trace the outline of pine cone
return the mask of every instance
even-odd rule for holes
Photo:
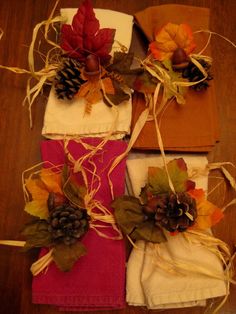
[[[50,215],[48,219],[49,226],[47,231],[51,232],[53,240],[58,243],[59,242],[64,242],[64,244],[69,245],[74,243],[86,233],[89,227],[89,221],[88,223],[89,217],[85,209],[81,208],[77,208],[72,206],[68,204],[64,204],[56,207],[50,211]]]
[[[67,98],[67,99],[71,100],[78,91],[80,87],[84,82],[84,80],[82,80],[80,76],[81,64],[77,61],[73,59],[69,58],[68,58],[63,61],[62,69],[57,72],[57,75],[55,79],[55,90],[57,95],[59,99],[63,99]]]
[[[156,221],[156,225],[164,228],[171,232],[177,231],[182,232],[186,230],[189,227],[193,225],[197,216],[196,203],[194,199],[185,192],[175,194],[173,193],[160,194],[153,197],[149,200],[147,204],[144,208],[144,213],[147,215],[148,219],[153,219]]]
[[[204,76],[194,63],[190,62],[188,66],[183,70],[182,75],[183,78],[187,78],[190,82],[196,82],[204,78]],[[202,59],[199,59],[198,61],[203,67],[207,73],[208,74],[207,78],[203,81],[197,84],[190,87],[191,88],[197,91],[199,91],[207,89],[209,87],[209,83],[208,82],[214,78],[210,72],[211,65],[209,63]]]

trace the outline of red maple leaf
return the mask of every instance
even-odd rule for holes
[[[85,0],[82,4],[73,18],[72,25],[64,24],[61,30],[61,48],[71,57],[79,60],[82,62],[84,62],[87,56],[92,53],[99,57],[101,65],[105,63],[112,57],[109,54],[111,50],[114,39],[115,33],[115,29],[106,28],[100,29],[100,25],[98,21],[95,16],[92,5],[91,0]]]

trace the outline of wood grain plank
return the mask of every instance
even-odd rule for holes
[[[21,183],[21,174],[23,170],[40,161],[39,145],[41,138],[41,131],[46,100],[45,96],[38,100],[33,109],[33,116],[34,128],[30,131],[27,107],[22,107],[22,101],[25,96],[25,89],[27,77],[23,75],[15,75],[4,70],[0,70],[0,192],[0,239],[17,239],[22,225],[27,219],[22,209],[24,205]],[[236,97],[235,78],[235,49],[226,42],[218,37],[212,37],[212,50],[214,61],[214,73],[216,88],[217,106],[218,104],[221,129],[220,141],[208,157],[210,161],[230,161],[236,164],[236,112],[235,101]],[[54,0],[0,0],[0,26],[4,31],[4,35],[0,43],[0,64],[27,68],[27,48],[30,42],[34,25],[48,17],[54,4]],[[43,305],[32,305],[31,300],[31,275],[28,268],[36,257],[35,253],[24,255],[17,250],[9,247],[0,247],[0,314],[53,314],[58,312],[54,307]],[[208,0],[141,0],[112,0],[93,0],[94,7],[111,9],[132,14],[149,6],[167,3],[174,3],[207,7],[211,9],[211,30],[220,33],[235,42],[236,38],[235,26],[236,16],[236,1]],[[226,241],[232,248],[236,242],[236,234],[235,230],[236,216],[236,209],[232,206],[226,212],[224,221],[214,228],[215,235]],[[236,313],[236,288],[231,286],[231,294],[221,313]],[[180,314],[200,314],[205,312],[203,308],[184,309],[160,311],[155,310],[151,313]],[[221,205],[224,195],[226,201],[233,197],[233,193],[227,184],[225,193],[223,184],[214,195],[214,200]],[[124,314],[139,314],[149,312],[146,308],[128,307],[122,311],[107,311],[103,313]],[[77,7],[81,1],[75,0],[60,0],[60,7]],[[217,181],[212,179],[210,183],[210,189]],[[136,34],[136,39],[140,36]]]

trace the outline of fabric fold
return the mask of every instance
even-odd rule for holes
[[[92,106],[92,110],[90,114],[85,114],[85,108],[86,104],[84,100],[75,96],[73,100],[61,100],[57,98],[53,87],[52,87],[45,110],[44,123],[42,131],[42,135],[51,139],[57,139],[83,137],[105,137],[110,131],[112,135],[112,139],[119,139],[130,133],[131,118],[132,112],[132,106],[131,99],[123,102],[120,105],[113,108],[108,107],[102,100]],[[99,9],[94,10],[96,17],[99,21],[101,28],[112,28],[116,29],[115,38],[111,53],[118,52],[123,44],[129,50],[132,34],[133,16],[111,10]],[[78,9],[66,8],[61,10],[61,14],[65,19],[65,23],[71,24],[73,17],[76,13]]]
[[[81,311],[88,310],[111,309],[118,309],[124,307],[125,267],[125,250],[123,240],[113,240],[99,236],[94,229],[90,229],[82,240],[87,250],[87,254],[78,260],[70,272],[64,273],[58,270],[54,263],[50,264],[46,272],[40,274],[33,279],[32,294],[33,303],[57,305],[61,310],[66,310],[71,311],[76,310]],[[86,172],[88,179],[88,184],[94,186],[92,173],[96,168],[96,175],[100,176],[101,180],[101,185],[94,198],[110,210],[111,194],[107,175],[108,175],[109,166],[115,157],[123,152],[126,148],[126,144],[121,141],[109,141],[90,158],[84,160],[82,165]],[[64,143],[61,141],[43,141],[41,145],[42,157],[43,161],[52,163],[56,165],[62,165],[65,161]],[[67,150],[75,160],[88,154],[101,143],[100,139],[92,138],[82,139],[82,142],[68,141]],[[125,164],[125,159],[113,170],[110,178],[114,188],[114,192],[116,196],[124,194]],[[106,236],[114,236],[114,230],[110,227],[100,231],[105,232]]]
[[[186,105],[180,105],[173,101],[163,109],[158,118],[161,133],[165,150],[172,151],[203,152],[210,151],[219,139],[219,129],[217,115],[217,110],[214,84],[214,80],[210,82],[210,87],[206,90],[199,92],[189,89],[185,95],[186,101]],[[182,5],[168,4],[148,8],[135,14],[136,23],[150,41],[154,40],[154,31],[159,29],[169,22],[178,24],[187,23],[192,28],[193,32],[209,29],[209,9]],[[154,121],[148,121],[145,125],[133,147],[139,149],[159,149],[157,138],[152,135],[156,134]],[[133,104],[132,131],[140,114],[145,109],[145,102],[142,95],[137,94],[134,98]],[[199,53],[205,46],[208,40],[209,34],[202,32],[194,34],[194,39],[197,47],[194,53]],[[202,54],[211,56],[210,45],[208,45]],[[194,20],[191,16],[195,16]]]
[[[149,242],[139,241],[137,243],[138,249],[134,248],[130,255],[127,267],[127,281],[126,288],[127,292],[126,301],[131,305],[144,305],[151,309],[179,308],[183,307],[202,306],[206,306],[206,299],[226,295],[226,285],[223,279],[223,269],[222,264],[219,258],[199,242],[190,243],[185,237],[183,233],[173,236],[166,233],[168,241],[160,244],[154,244]],[[142,187],[146,184],[148,167],[153,166],[163,167],[162,156],[151,154],[137,154],[130,157],[127,163],[128,176],[135,196],[138,196]],[[196,187],[201,188],[207,191],[208,177],[208,171],[206,167],[208,163],[205,156],[182,155],[188,167],[188,171],[190,178],[196,182]],[[222,279],[215,278],[195,272],[195,267],[199,267],[214,274]],[[179,155],[166,155],[167,161],[180,157]],[[181,264],[185,269],[178,270],[177,264]]]

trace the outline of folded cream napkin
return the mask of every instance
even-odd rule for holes
[[[92,112],[89,114],[85,114],[85,101],[82,99],[75,98],[71,101],[67,100],[60,100],[56,97],[54,89],[52,88],[49,96],[44,118],[44,123],[42,133],[45,137],[53,139],[60,139],[66,137],[85,137],[89,136],[98,137],[105,137],[109,131],[113,129],[113,138],[119,139],[130,132],[132,105],[131,100],[125,102],[114,108],[109,108],[102,100],[93,105]],[[114,43],[112,48],[112,52],[120,49],[119,42],[129,50],[132,34],[133,16],[114,11],[101,9],[95,9],[95,14],[100,23],[100,28],[115,28],[116,30]],[[70,24],[78,9],[61,9],[61,14],[65,19],[65,23]]]
[[[139,249],[133,249],[130,256],[127,267],[127,293],[126,300],[131,305],[145,305],[151,309],[177,308],[181,307],[202,306],[206,305],[206,299],[226,295],[226,286],[224,281],[195,273],[194,263],[207,271],[211,271],[220,276],[223,274],[221,261],[212,253],[199,243],[190,244],[182,234],[171,236],[166,234],[168,241],[164,243],[158,244],[142,241],[136,243]],[[145,185],[147,178],[147,170],[149,166],[163,166],[161,155],[132,154],[127,162],[128,176],[131,183],[133,192],[135,196],[139,195],[141,187]],[[207,164],[207,160],[205,156],[184,155],[183,157],[188,167],[189,175],[196,183],[196,188],[202,188],[207,192],[207,180],[208,173],[206,168]],[[172,261],[179,262],[185,265],[187,270],[183,271],[173,270],[170,266]],[[177,155],[168,155],[167,161],[180,156]]]

